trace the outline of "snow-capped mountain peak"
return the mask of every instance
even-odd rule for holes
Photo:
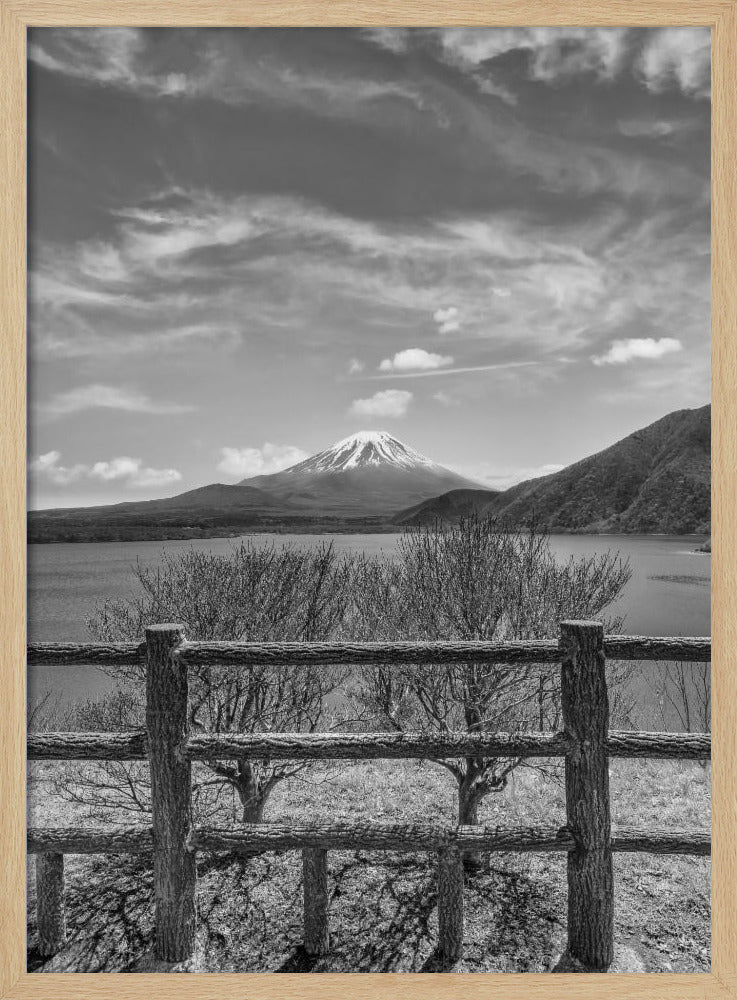
[[[244,480],[242,485],[257,488],[269,496],[288,503],[292,510],[319,511],[321,516],[338,511],[344,516],[385,515],[457,488],[476,488],[476,484],[432,461],[386,432],[364,430],[350,435],[324,450],[285,470]]]
[[[297,473],[334,473],[370,467],[387,466],[408,470],[420,469],[439,470],[441,467],[388,433],[383,431],[364,431],[355,432],[332,446],[286,471]]]

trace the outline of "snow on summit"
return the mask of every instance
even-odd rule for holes
[[[384,431],[359,431],[286,471],[303,473],[312,472],[320,473],[331,472],[339,472],[374,466],[389,466],[409,470],[418,469],[441,470],[440,466]]]
[[[383,431],[359,431],[339,441],[330,447],[283,471],[242,480],[242,484],[258,489],[289,504],[291,509],[301,508],[319,512],[321,517],[331,511],[346,516],[369,516],[395,512],[453,489],[478,488],[477,484],[438,464]]]

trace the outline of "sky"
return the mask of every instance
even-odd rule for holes
[[[76,506],[172,495],[197,486],[278,471],[360,429],[385,430],[440,463],[495,489],[555,470],[607,446],[675,409],[703,406],[710,399],[710,40],[708,28],[215,29],[45,28],[29,31],[29,500],[32,507]]]

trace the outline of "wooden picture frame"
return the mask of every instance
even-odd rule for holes
[[[548,4],[541,0],[483,2],[476,0],[401,2],[245,0],[241,3],[183,0],[175,5],[143,0],[112,4],[99,0],[0,0],[0,95],[3,130],[0,211],[0,405],[2,409],[0,534],[4,593],[0,608],[1,662],[0,743],[0,998],[85,998],[102,997],[211,998],[344,997],[373,1000],[383,997],[525,997],[679,998],[737,997],[737,770],[737,666],[734,651],[737,641],[737,398],[735,386],[737,338],[737,0],[612,0]],[[26,432],[25,254],[26,248],[26,29],[32,26],[137,25],[142,26],[311,26],[428,25],[501,26],[505,25],[710,26],[712,30],[712,181],[713,537],[712,616],[713,668],[712,971],[708,974],[551,975],[525,974],[419,974],[303,975],[30,974],[26,973],[25,914],[26,499],[25,490]]]

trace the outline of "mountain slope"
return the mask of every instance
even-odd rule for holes
[[[482,489],[456,489],[422,502],[402,511],[393,518],[393,524],[410,526],[431,525],[438,521],[454,521],[473,514],[485,507],[499,495],[499,491]]]
[[[296,510],[345,515],[390,515],[406,507],[455,488],[477,487],[474,483],[432,461],[385,432],[362,431],[342,440],[331,447],[281,472],[245,479],[239,485],[258,488],[276,500],[287,503]]]
[[[554,474],[521,483],[492,498],[481,498],[465,511],[495,516],[514,528],[534,523],[549,530],[625,533],[685,533],[710,531],[710,409],[708,405],[699,409],[676,411],[594,455],[584,459]],[[425,505],[421,516],[410,511],[402,512],[396,519],[406,524],[427,523],[435,510],[442,519],[447,500],[441,496]]]
[[[137,540],[194,537],[231,533],[230,528],[256,526],[264,518],[285,518],[292,513],[288,504],[271,497],[255,488],[239,485],[211,484],[172,497],[147,501],[134,501],[94,507],[54,509],[28,512],[28,542],[120,540]]]

